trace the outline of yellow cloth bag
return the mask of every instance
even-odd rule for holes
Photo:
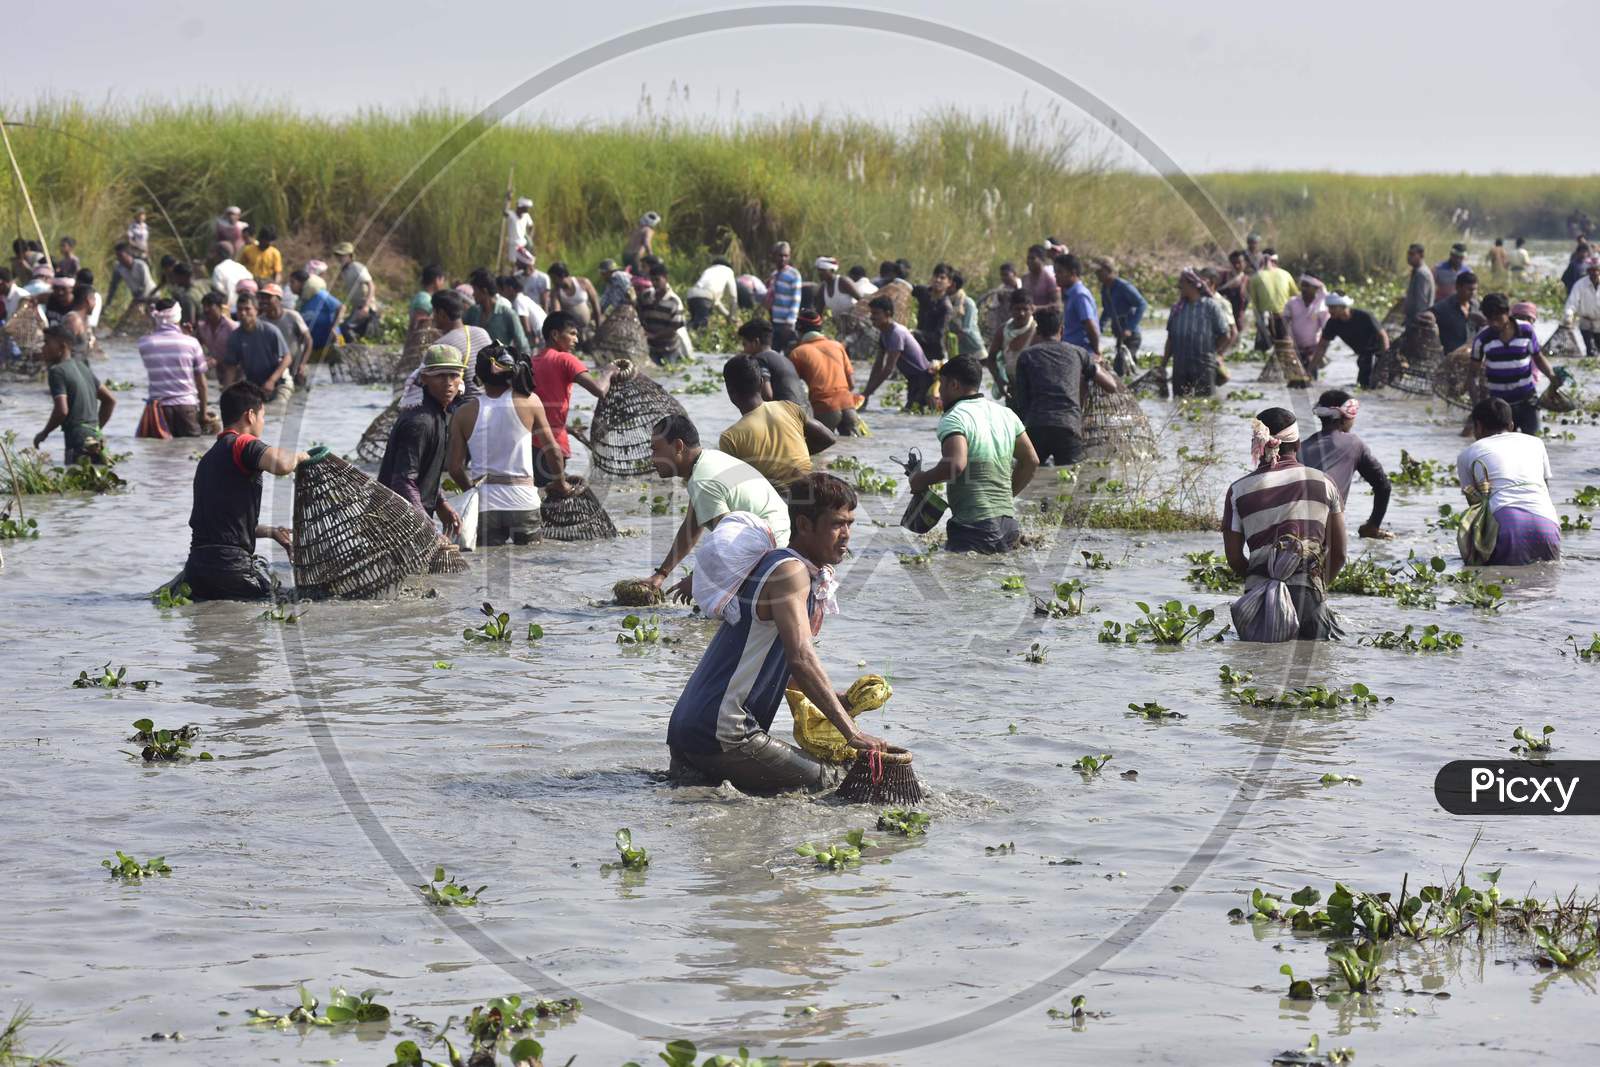
[[[794,722],[793,736],[800,747],[815,758],[832,763],[849,763],[854,761],[856,752],[827,718],[801,691],[790,688],[785,694]],[[881,708],[892,695],[892,689],[883,677],[878,675],[866,675],[857,679],[846,692],[845,709],[854,718],[865,712]]]

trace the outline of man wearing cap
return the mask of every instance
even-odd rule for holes
[[[373,279],[367,267],[354,259],[354,246],[349,242],[342,242],[334,246],[333,253],[340,269],[330,289],[342,304],[344,317],[339,327],[340,333],[347,344],[366,335],[376,320],[376,304]]]
[[[1564,308],[1564,318],[1567,324],[1576,328],[1581,335],[1586,356],[1600,355],[1600,258],[1590,257],[1585,264],[1585,275],[1574,283],[1568,295]]]
[[[296,386],[303,387],[305,383],[305,367],[313,346],[312,334],[305,320],[299,312],[284,307],[281,287],[275,283],[266,283],[260,287],[258,294],[259,316],[280,332],[291,355],[291,375]]]
[[[512,275],[516,280],[521,290],[536,306],[545,311],[551,310],[549,293],[551,288],[551,279],[549,275],[536,267],[537,256],[530,246],[515,250],[513,257],[515,265]]]
[[[534,227],[534,221],[531,211],[534,202],[529,198],[523,197],[516,200],[514,208],[508,206],[505,210],[506,228],[506,242],[511,265],[517,265],[517,252],[524,249],[531,250]]]
[[[447,344],[433,344],[425,352],[419,369],[422,399],[415,407],[403,408],[391,431],[376,479],[402,497],[425,516],[438,516],[446,535],[454,535],[461,519],[441,494],[440,486],[448,449],[448,410],[462,389],[464,361],[461,351]]]
[[[1261,251],[1256,272],[1251,279],[1249,287],[1249,298],[1256,315],[1256,332],[1255,349],[1266,352],[1272,348],[1272,339],[1281,332],[1282,314],[1287,303],[1296,295],[1298,288],[1294,277],[1278,265],[1276,249],[1266,248]]]
[[[1459,242],[1452,245],[1447,260],[1435,266],[1433,272],[1435,284],[1436,302],[1448,299],[1454,292],[1457,276],[1464,270],[1467,251],[1465,244]],[[1453,349],[1446,348],[1447,353]]]
[[[692,330],[702,330],[707,327],[713,310],[732,322],[740,302],[735,273],[727,258],[715,257],[685,294],[689,315],[688,327]]]
[[[215,251],[221,258],[236,259],[245,246],[246,234],[250,224],[241,221],[242,211],[238,206],[228,206],[215,223]]]
[[[1454,276],[1450,295],[1442,297],[1431,307],[1438,329],[1443,353],[1449,354],[1467,345],[1473,336],[1487,323],[1481,312],[1477,296],[1478,280],[1474,272],[1463,270]]]
[[[162,438],[200,436],[207,398],[206,361],[200,342],[181,329],[181,309],[175,300],[165,299],[155,304],[151,315],[155,329],[138,340],[138,351],[148,376],[147,403],[136,436]]]
[[[291,396],[295,388],[290,372],[292,355],[282,333],[276,328],[261,322],[256,294],[240,293],[236,305],[238,327],[228,336],[226,354],[218,368],[219,381],[226,387],[241,379],[247,380],[258,386],[270,402]]]
[[[1369,312],[1354,307],[1353,301],[1343,294],[1331,293],[1324,298],[1329,317],[1322,329],[1321,335],[1310,361],[1311,366],[1319,368],[1327,364],[1327,347],[1334,340],[1342,340],[1357,355],[1358,383],[1362,389],[1373,388],[1372,373],[1375,362],[1388,346],[1388,339],[1375,317]]]
[[[72,358],[74,337],[68,329],[56,324],[45,330],[41,357],[48,366],[47,381],[52,401],[51,412],[43,429],[33,439],[33,447],[37,450],[57,427],[62,428],[65,445],[65,462],[69,467],[85,456],[95,464],[103,463],[102,428],[109,420],[116,405],[116,397],[93,375],[86,360]]]

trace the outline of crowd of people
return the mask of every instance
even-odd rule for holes
[[[648,211],[592,282],[559,261],[539,270],[531,200],[506,206],[503,262],[452,284],[440,266],[425,266],[407,309],[408,329],[432,331],[405,389],[375,477],[450,537],[470,545],[524,544],[538,536],[540,503],[574,493],[568,421],[573,388],[606,397],[611,369],[591,369],[582,354],[610,315],[636,313],[652,360],[667,365],[686,356],[685,330],[736,321],[739,349],[720,368],[734,420],[711,448],[688,416],[667,416],[652,429],[652,462],[660,478],[682,480],[690,505],[663,560],[641,583],[725,619],[674,711],[668,740],[678,773],[725,779],[755,791],[818,785],[827,767],[766,734],[790,678],[854,746],[876,746],[845,713],[809,641],[835,606],[832,570],[847,549],[856,501],[851,487],[816,468],[814,456],[864,428],[859,409],[894,377],[903,382],[905,411],[937,413],[938,461],[909,477],[914,496],[942,495],[950,551],[1012,552],[1023,538],[1016,503],[1042,465],[1072,466],[1085,456],[1082,421],[1089,390],[1117,393],[1139,367],[1150,302],[1109,257],[1085,260],[1052,237],[1026,250],[1023,271],[1002,263],[997,287],[974,298],[960,269],[938,262],[921,282],[905,260],[882,261],[875,275],[823,254],[802,272],[788,243],[777,243],[761,276],[714,258],[680,297],[655,249],[662,216]],[[268,447],[261,439],[267,405],[287,402],[318,362],[369,334],[381,309],[374,279],[348,242],[291,270],[269,225],[255,229],[231,206],[219,216],[202,284],[189,264],[165,256],[152,268],[142,213],[115,247],[111,289],[102,301],[68,237],[53,264],[25,241],[0,279],[7,316],[39,314],[52,408],[35,447],[60,428],[67,462],[96,461],[117,400],[89,369],[89,342],[102,309],[123,286],[149,325],[137,345],[149,379],[140,437],[219,436],[196,468],[186,579],[197,597],[265,597],[274,589],[255,542],[268,537],[293,551],[291,531],[259,524],[261,474],[289,474],[306,455]],[[1377,316],[1308,274],[1291,275],[1254,234],[1221,268],[1182,269],[1154,371],[1177,396],[1210,396],[1230,378],[1225,359],[1253,329],[1257,349],[1291,346],[1307,378],[1317,378],[1336,340],[1356,354],[1355,388],[1323,390],[1314,408],[1321,427],[1303,441],[1293,412],[1269,407],[1251,421],[1251,471],[1230,486],[1222,503],[1222,548],[1246,586],[1232,613],[1244,640],[1329,639],[1340,635],[1326,593],[1348,554],[1343,516],[1356,475],[1372,487],[1372,509],[1358,536],[1382,539],[1391,488],[1383,465],[1353,429],[1391,339]],[[1430,320],[1445,351],[1469,350],[1480,380],[1457,477],[1475,508],[1461,546],[1466,562],[1514,565],[1560,558],[1560,534],[1539,427],[1540,382],[1557,376],[1538,343],[1532,306],[1485,294],[1459,243],[1436,265],[1414,244],[1398,325],[1404,331]],[[1600,263],[1580,241],[1563,314],[1590,347],[1600,339]],[[1510,254],[1497,241],[1485,267],[1502,280],[1530,269],[1521,239]],[[477,493],[471,530],[445,491],[445,477]],[[870,362],[860,383],[851,345],[864,339]],[[693,553],[694,572],[667,586]]]

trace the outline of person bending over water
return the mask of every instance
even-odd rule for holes
[[[738,589],[739,622],[723,621],[673,709],[667,735],[673,779],[686,784],[717,784],[725,780],[745,793],[770,794],[800,789],[817,790],[832,784],[833,769],[804,752],[774,738],[768,733],[790,678],[856,750],[884,747],[880,739],[859,731],[835,690],[812,644],[826,614],[835,611],[832,568],[845,557],[857,502],[855,491],[838,478],[818,472],[793,484],[788,505],[789,547],[767,550]]]
[[[265,560],[253,553],[256,539],[268,536],[292,552],[292,529],[259,524],[263,471],[280,476],[290,474],[309,454],[270,447],[258,437],[264,426],[265,393],[256,385],[245,380],[224,390],[218,402],[225,430],[197,465],[194,479],[190,551],[181,580],[188,582],[196,599],[261,599],[272,595],[273,587]]]

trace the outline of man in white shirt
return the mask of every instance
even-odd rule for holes
[[[739,293],[734,271],[728,260],[718,256],[702,273],[694,284],[685,293],[689,314],[688,327],[693,330],[702,330],[708,325],[710,316],[713,310],[732,320],[739,303]]]
[[[1585,276],[1576,282],[1568,295],[1564,312],[1566,322],[1570,325],[1575,324],[1582,337],[1586,356],[1600,355],[1600,258],[1591,258],[1587,261]]]
[[[505,212],[508,253],[513,264],[517,263],[516,256],[518,250],[532,247],[532,238],[534,227],[534,222],[531,212],[533,204],[531,199],[524,197],[516,200],[515,209],[507,208]]]
[[[497,287],[500,295],[512,303],[514,311],[522,322],[524,330],[532,345],[533,339],[542,337],[547,312],[525,292],[517,276],[505,275],[497,278]]]
[[[536,268],[536,254],[531,247],[523,247],[515,250],[513,257],[516,265],[513,274],[522,292],[541,309],[547,309],[550,286],[550,279],[548,274]]]
[[[213,256],[211,263],[211,284],[213,289],[225,297],[230,314],[235,310],[238,295],[237,286],[240,281],[254,278],[251,271],[236,260],[230,259],[219,259]]]

